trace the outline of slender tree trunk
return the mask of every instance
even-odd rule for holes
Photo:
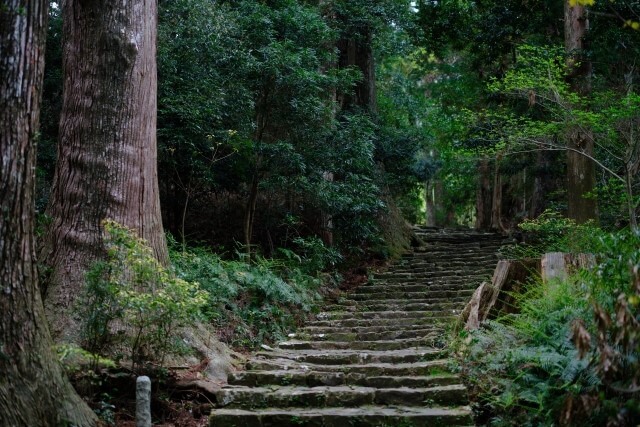
[[[323,242],[326,246],[333,246],[334,242],[333,227],[333,219],[332,215],[322,210],[320,214],[321,218],[321,238]],[[334,174],[330,172],[323,172],[323,178],[328,182],[333,182],[334,178]]]
[[[50,269],[46,299],[47,313],[52,321],[54,334],[60,338],[74,340],[78,329],[71,312],[76,297],[83,289],[85,272],[93,262],[102,257],[104,252],[101,223],[107,217],[135,230],[149,243],[160,263],[167,264],[168,256],[160,213],[156,158],[156,97],[157,87],[156,64],[156,14],[157,4],[155,0],[64,0],[62,4],[63,26],[63,56],[64,86],[57,163],[48,213],[52,221],[45,238],[42,258]]]
[[[490,174],[489,160],[485,158],[478,160],[478,174],[479,176],[476,194],[476,229],[483,230],[488,230],[491,226],[491,214],[492,198]]]
[[[425,207],[426,215],[425,222],[427,226],[432,227],[436,227],[436,216],[435,193],[435,183],[433,179],[429,179],[425,184]]]
[[[634,173],[627,167],[625,167],[625,182],[626,192],[627,206],[630,224],[630,228],[634,234],[638,235],[639,233],[636,211],[636,204],[634,200],[633,183]]]
[[[490,227],[492,230],[501,231],[503,230],[502,223],[502,182],[499,165],[501,158],[499,154],[495,160],[494,176],[493,187],[493,194],[491,212],[491,225]]]
[[[566,137],[568,147],[567,154],[567,173],[568,217],[580,223],[597,218],[597,205],[595,199],[584,197],[595,189],[595,163],[587,157],[593,155],[593,136],[585,129],[575,126],[568,130]],[[579,5],[569,6],[569,0],[565,0],[565,14],[564,18],[565,40],[565,48],[568,55],[568,64],[570,72],[569,81],[574,91],[582,95],[587,95],[591,90],[591,63],[584,54],[585,48],[584,42],[588,29],[588,19],[585,8]]]
[[[244,227],[244,236],[246,251],[249,261],[251,258],[251,247],[256,208],[258,195],[259,181],[258,172],[256,171],[253,176],[249,196],[245,210]]]
[[[550,154],[546,151],[538,151],[536,159],[536,164],[534,170],[534,179],[530,205],[528,214],[530,218],[535,218],[541,214],[546,208],[545,199],[551,187],[550,170]]]
[[[94,426],[97,421],[93,413],[76,393],[64,375],[54,353],[38,287],[38,275],[36,269],[34,239],[34,196],[36,145],[42,84],[47,11],[48,2],[40,0],[10,0],[3,2],[0,13],[0,284],[2,288],[0,294],[0,425],[21,427],[73,425],[80,426]]]

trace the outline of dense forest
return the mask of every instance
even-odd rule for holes
[[[535,280],[516,299],[517,313],[490,320],[479,330],[453,332],[450,347],[471,390],[478,423],[497,425],[637,425],[640,419],[640,231],[638,223],[640,152],[640,3],[630,0],[314,0],[64,0],[4,0],[0,8],[0,368],[0,426],[116,425],[118,409],[113,401],[116,373],[166,375],[168,367],[212,360],[206,374],[220,380],[233,368],[234,351],[246,352],[279,340],[338,294],[368,280],[371,273],[420,243],[411,226],[472,229],[502,234],[511,242],[501,254],[508,259],[537,258],[548,252],[593,253],[595,264],[566,278],[560,287]]]

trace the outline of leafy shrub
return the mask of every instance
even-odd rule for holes
[[[204,248],[192,248],[182,251],[173,244],[170,254],[177,275],[184,280],[190,281],[197,279],[201,287],[208,292],[208,302],[205,314],[217,329],[221,340],[236,346],[254,346],[284,337],[288,332],[296,327],[301,317],[315,309],[315,304],[319,297],[318,290],[320,281],[281,261],[258,258],[251,264],[241,261],[222,260],[219,256]]]
[[[573,220],[564,217],[558,213],[550,210],[546,210],[535,219],[527,219],[518,225],[519,229],[523,232],[523,243],[502,248],[502,255],[512,259],[541,257],[544,253],[553,252],[590,252],[599,246],[599,239],[606,234],[592,223],[578,224]]]
[[[188,282],[177,277],[160,265],[143,239],[136,237],[133,231],[111,220],[103,222],[107,256],[105,261],[95,263],[86,276],[87,284],[79,309],[83,324],[82,332],[86,348],[95,353],[103,352],[111,344],[122,345],[129,353],[134,366],[146,360],[154,360],[162,363],[171,343],[176,328],[198,319],[207,300],[207,292],[199,288],[198,282]]]
[[[296,237],[292,239],[292,243],[297,247],[299,254],[289,249],[279,248],[278,250],[285,260],[293,269],[298,268],[305,274],[312,276],[316,276],[322,272],[329,268],[334,268],[342,259],[342,255],[335,248],[326,246],[321,239],[316,236],[308,237]]]

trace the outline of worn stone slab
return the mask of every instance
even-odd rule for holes
[[[213,411],[210,420],[210,427],[283,427],[296,426],[339,427],[351,426],[356,427],[409,425],[417,427],[436,427],[473,425],[472,413],[470,407],[442,408],[423,408],[399,406],[391,408],[383,407],[339,408],[330,408],[314,409],[302,411],[294,409],[267,409],[254,411],[238,409],[218,409]]]
[[[374,404],[383,405],[422,406],[426,404],[448,405],[457,406],[466,402],[466,388],[462,385],[437,386],[428,388],[382,388],[355,386],[327,386],[311,387],[295,386],[247,387],[243,386],[233,387],[218,390],[215,395],[217,407],[236,407],[253,408],[276,407],[355,407]]]

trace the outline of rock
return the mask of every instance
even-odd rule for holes
[[[145,376],[139,376],[136,381],[136,427],[152,427],[151,412],[151,381],[149,377]]]

